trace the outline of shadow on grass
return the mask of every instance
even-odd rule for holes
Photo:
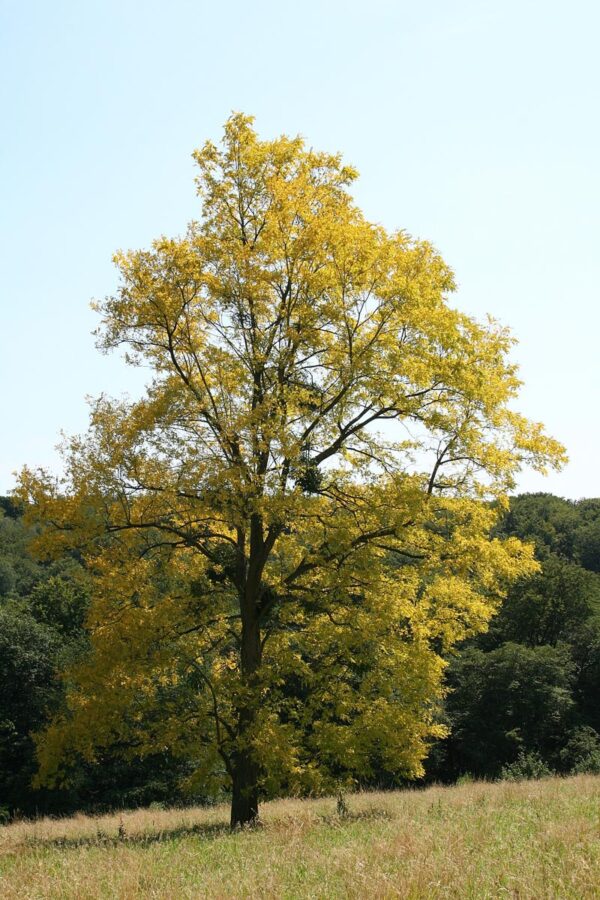
[[[42,849],[70,849],[125,846],[134,847],[149,847],[156,844],[173,842],[183,838],[196,836],[208,840],[234,834],[255,833],[265,826],[260,822],[255,825],[232,831],[227,824],[204,824],[186,825],[149,832],[128,833],[122,822],[115,833],[109,833],[99,828],[96,833],[78,837],[29,837],[26,842],[28,847]],[[394,817],[386,810],[370,809],[356,812],[348,811],[344,815],[334,814],[319,814],[319,824],[337,827],[342,827],[363,821],[382,820],[389,820]]]
[[[73,849],[89,847],[112,847],[123,846],[140,847],[151,846],[158,843],[166,843],[190,836],[197,836],[208,839],[212,839],[232,833],[228,825],[222,824],[197,824],[187,825],[150,832],[142,832],[130,834],[126,832],[125,828],[121,825],[116,833],[111,834],[99,829],[95,834],[78,837],[56,837],[50,838],[30,837],[27,841],[27,846],[32,848],[55,849]]]

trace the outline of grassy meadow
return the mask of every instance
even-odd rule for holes
[[[263,826],[246,832],[229,833],[227,808],[130,811],[119,815],[24,821],[0,827],[0,896],[3,900],[49,898],[128,898],[160,898],[166,900],[189,898],[501,898],[600,898],[600,777],[581,776],[519,783],[476,783],[414,791],[354,794],[347,798],[348,814],[339,817],[335,799],[283,800],[263,805]]]

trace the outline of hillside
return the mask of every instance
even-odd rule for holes
[[[600,777],[579,776],[517,783],[476,783],[414,791],[356,794],[347,798],[348,815],[339,817],[335,799],[304,801],[283,800],[264,804],[262,829],[231,834],[227,828],[227,808],[172,810],[148,809],[114,816],[49,819],[11,824],[0,829],[0,895],[6,900],[44,898],[121,898],[263,898],[429,898],[446,897],[597,898],[600,881]]]

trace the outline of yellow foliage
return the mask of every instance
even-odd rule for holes
[[[203,777],[239,779],[244,790],[322,789],[334,771],[364,777],[377,765],[397,774],[419,776],[429,741],[441,733],[435,714],[442,692],[443,656],[458,640],[485,628],[509,581],[535,568],[531,550],[515,540],[489,540],[499,510],[524,463],[541,470],[564,461],[564,449],[511,407],[519,389],[509,333],[492,320],[480,324],[448,305],[454,275],[430,244],[367,222],[348,192],[357,173],[338,156],[308,150],[301,138],[260,141],[249,117],[237,114],[227,120],[222,145],[207,144],[195,154],[203,215],[178,239],[159,238],[149,250],[116,253],[121,280],[117,294],[96,305],[103,319],[98,341],[105,351],[126,345],[130,362],[149,367],[154,376],[143,399],[132,403],[101,398],[93,405],[89,432],[66,443],[64,478],[24,470],[20,492],[44,523],[41,550],[77,546],[95,575],[96,595],[88,618],[94,652],[68,675],[69,709],[40,740],[43,778],[57,778],[67,754],[75,750],[93,758],[94,748],[135,735],[136,753],[164,745],[194,758]]]

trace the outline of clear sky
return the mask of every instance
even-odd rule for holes
[[[371,219],[433,241],[456,272],[459,288],[454,304],[481,318],[487,311],[512,328],[520,343],[515,353],[525,383],[519,409],[568,445],[569,468],[546,479],[524,473],[521,490],[548,490],[567,497],[600,496],[599,446],[600,216],[600,4],[595,0],[421,0],[302,0],[229,0],[228,4],[193,0],[0,0],[0,494],[13,486],[12,472],[24,464],[56,466],[58,433],[83,431],[87,420],[86,395],[137,393],[141,374],[97,353],[91,333],[96,323],[88,301],[112,292],[117,282],[110,255],[118,248],[143,247],[160,234],[178,234],[199,211],[193,184],[192,148],[218,136],[232,109],[254,114],[262,136],[301,132],[315,148],[341,152],[361,173],[355,197]]]

